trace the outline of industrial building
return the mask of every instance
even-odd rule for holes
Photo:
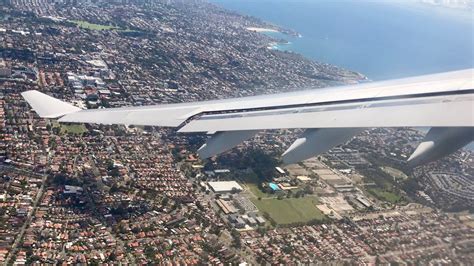
[[[210,189],[216,193],[229,193],[233,191],[234,190],[241,191],[244,189],[235,181],[217,181],[215,182],[208,182],[208,185]]]

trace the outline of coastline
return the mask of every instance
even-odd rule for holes
[[[272,32],[276,33],[280,31],[273,29],[269,28],[253,27],[247,27],[246,29],[250,31],[261,33],[266,32]]]

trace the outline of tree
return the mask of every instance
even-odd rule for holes
[[[120,175],[119,170],[118,168],[114,168],[110,171],[110,175],[113,177],[118,177]]]
[[[307,185],[306,185],[304,189],[304,193],[309,194],[313,194],[314,192],[311,186]]]
[[[144,253],[147,258],[154,258],[155,254],[155,251],[153,247],[151,246],[147,246],[146,248],[145,246]]]
[[[114,193],[119,192],[120,190],[117,184],[113,184],[110,189],[109,192],[113,194]]]
[[[304,191],[300,190],[295,193],[295,198],[299,198],[304,196]]]
[[[64,174],[60,173],[56,175],[55,175],[53,179],[53,183],[57,185],[65,185],[66,183],[66,176]]]
[[[169,203],[169,198],[167,197],[165,197],[161,200],[161,204],[165,206],[166,205]]]
[[[236,229],[232,229],[231,234],[231,235],[233,238],[233,246],[237,248],[241,248],[241,239],[240,234]]]
[[[285,245],[282,249],[282,250],[284,253],[289,254],[293,251],[293,247],[289,246],[290,245]]]
[[[267,230],[268,229],[262,226],[260,226],[257,228],[257,232],[261,234],[262,237],[266,234]]]
[[[117,257],[115,253],[116,252],[111,252],[109,256],[108,255],[108,260],[110,261],[114,261],[118,258]]]
[[[29,256],[26,262],[27,265],[33,264],[35,262],[41,261],[41,258],[37,255],[31,255],[33,256]]]

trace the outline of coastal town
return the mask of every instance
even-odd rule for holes
[[[433,163],[412,169],[405,162],[424,135],[418,130],[407,128],[368,129],[351,140],[322,155],[297,164],[282,166],[278,157],[299,134],[299,130],[264,131],[225,154],[202,161],[195,153],[206,137],[201,135],[182,135],[165,128],[58,123],[55,119],[40,119],[19,93],[35,89],[85,109],[172,103],[246,96],[357,83],[367,80],[362,74],[305,58],[299,54],[268,48],[278,41],[264,32],[273,31],[298,37],[298,32],[227,10],[204,1],[130,0],[125,1],[49,0],[3,0],[0,11],[0,162],[0,263],[10,265],[75,264],[246,264],[309,264],[340,263],[369,264],[468,264],[474,260],[474,153],[466,149]]]

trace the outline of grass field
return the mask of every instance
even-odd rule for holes
[[[401,196],[392,192],[383,190],[379,188],[372,188],[368,190],[371,193],[376,197],[381,200],[388,201],[386,202],[394,203],[399,202],[402,198]]]
[[[87,131],[87,130],[84,124],[60,124],[61,130],[60,128],[60,133],[63,134],[68,134],[66,133],[75,134],[81,134]]]
[[[87,132],[87,129],[84,124],[70,124],[60,123],[56,121],[52,121],[52,127],[54,128],[58,128],[59,126],[59,134],[68,134],[66,133],[75,134],[81,134]]]
[[[86,21],[76,20],[69,20],[69,22],[71,22],[82,28],[86,29],[95,30],[108,30],[117,29],[119,28],[109,25],[105,25],[90,23]]]
[[[381,170],[390,175],[396,179],[399,179],[404,180],[408,179],[408,176],[406,174],[399,170],[391,167],[385,166],[379,168],[381,169]]]
[[[260,200],[256,199],[252,199],[252,201],[257,207],[261,213],[265,212],[269,214],[272,219],[278,224],[282,225],[300,222],[305,223],[315,219],[320,221],[326,217],[315,206],[318,202],[317,198],[313,197],[305,197],[303,198],[286,198],[281,200],[275,199],[264,199]]]
[[[270,197],[274,197],[277,195],[273,194],[269,194],[264,192],[258,187],[257,183],[245,183],[245,187],[246,185],[247,187],[253,195],[258,198],[259,197],[263,198]]]

